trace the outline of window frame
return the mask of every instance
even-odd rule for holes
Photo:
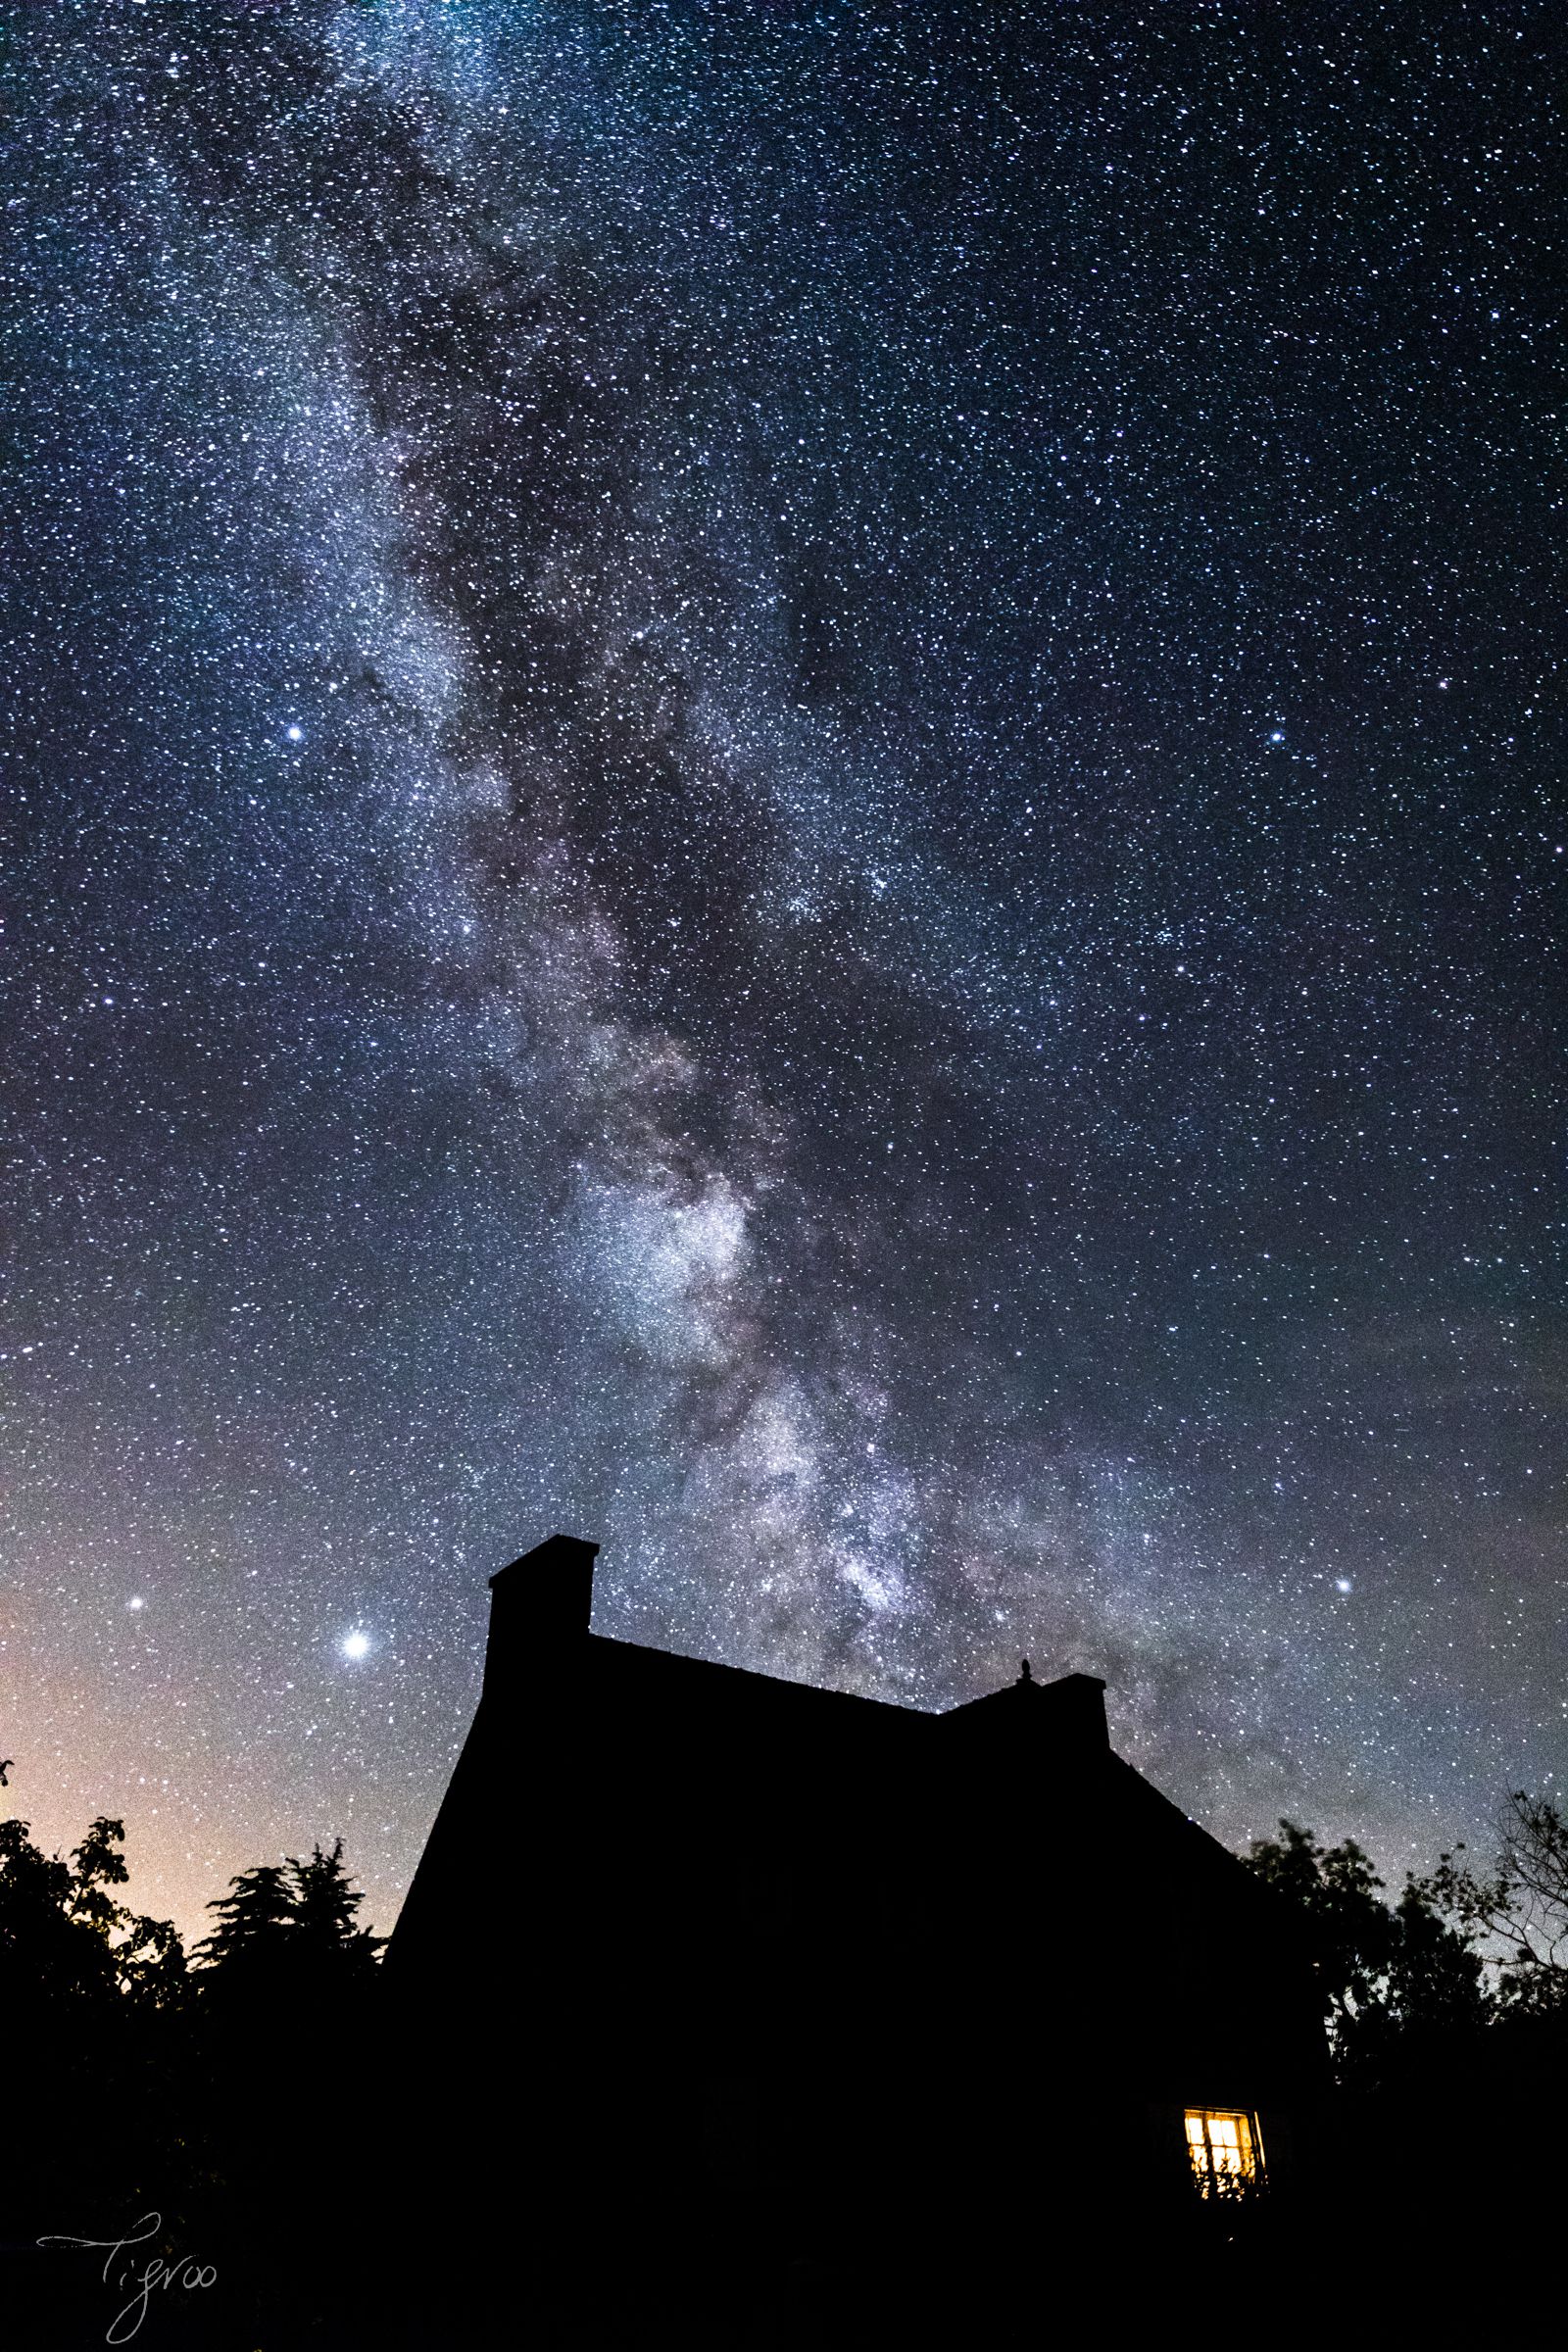
[[[1185,2105],[1182,2119],[1185,2155],[1195,2189],[1203,2199],[1235,2199],[1259,2192],[1266,2185],[1267,2174],[1263,2142],[1257,2111],[1232,2104],[1209,2103]],[[1211,2121],[1233,2122],[1239,2126],[1237,2152],[1243,2161],[1234,2166],[1216,2164],[1214,2144],[1209,2130]],[[1194,2121],[1201,2121],[1202,2141],[1195,2140],[1191,2128]],[[1200,2150],[1205,2161],[1200,2164]]]

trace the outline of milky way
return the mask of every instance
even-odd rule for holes
[[[556,1526],[601,1540],[600,1630],[933,1707],[1034,1669],[1103,1674],[1117,1745],[1233,1840],[1291,1811],[1402,1865],[1483,1826],[1505,1788],[1563,1767],[1562,798],[1551,105],[1561,33],[1546,8],[1050,7],[1030,32],[933,9],[58,2],[14,36],[10,708],[4,1740],[16,1807],[52,1840],[122,1811],[138,1898],[189,1921],[234,1868],[340,1832],[384,1926],[406,1883],[474,1699],[488,1572]]]

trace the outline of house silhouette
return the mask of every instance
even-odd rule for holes
[[[1042,2266],[1138,2227],[1177,2230],[1240,2192],[1287,2190],[1325,2066],[1319,2008],[1291,1917],[1269,1888],[1110,1749],[1102,1683],[1085,1674],[1016,1682],[940,1715],[800,1685],[591,1633],[595,1544],[558,1534],[495,1576],[481,1700],[388,1947],[384,1972],[411,2131],[451,2236],[510,2248],[566,2311],[583,2288],[636,2298],[651,2278],[776,2279],[792,2268],[944,2263],[950,2276],[1006,2257]]]

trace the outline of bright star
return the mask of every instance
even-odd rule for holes
[[[290,724],[286,730],[287,739],[291,742],[297,743],[303,740],[303,728],[297,724]]]
[[[146,1605],[142,1596],[132,1596],[127,1600],[126,1607],[132,1611],[139,1611]]]
[[[1352,1589],[1351,1579],[1341,1577],[1335,1580],[1336,1590],[1343,1594],[1348,1594]]]
[[[341,1643],[341,1648],[344,1655],[353,1660],[360,1660],[368,1654],[370,1644],[368,1636],[362,1631],[354,1631],[344,1637]]]

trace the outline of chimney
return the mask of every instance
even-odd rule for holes
[[[1060,1762],[1090,1760],[1110,1751],[1102,1679],[1075,1672],[1049,1682],[1035,1681],[1031,1668],[1012,1683],[951,1710],[940,1719],[958,1728],[956,1734],[965,1746],[975,1740],[988,1749],[998,1740],[1020,1752]]]
[[[533,1669],[554,1650],[581,1640],[589,1630],[597,1544],[557,1533],[489,1578],[491,1610],[484,1673],[484,1693],[496,1691],[520,1671]]]
[[[1052,1706],[1054,1726],[1075,1750],[1086,1752],[1108,1750],[1109,1743],[1104,1702],[1104,1681],[1076,1671],[1044,1686],[1038,1686]]]

